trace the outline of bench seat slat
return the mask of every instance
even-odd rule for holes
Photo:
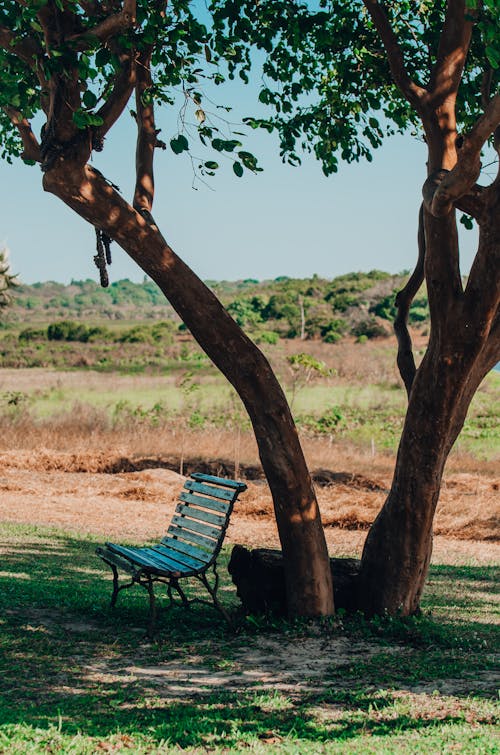
[[[212,552],[216,546],[217,540],[207,538],[183,528],[175,527],[177,526],[170,525],[164,538],[162,538],[162,543],[166,540],[172,537],[182,538],[182,539],[194,544],[202,546],[203,549]]]
[[[141,554],[152,562],[151,571],[154,571],[158,573],[166,573],[182,575],[184,576],[188,573],[193,571],[193,566],[192,564],[188,564],[176,558],[172,555],[165,553],[161,553],[156,550],[156,546],[141,549]],[[198,569],[199,565],[195,565],[194,570]]]
[[[185,517],[174,515],[172,518],[172,523],[178,526],[182,529],[186,528],[195,532],[210,536],[217,540],[221,534],[221,529],[209,526],[197,521],[192,520]]]
[[[135,566],[128,560],[115,553],[108,548],[99,546],[96,550],[97,555],[105,561],[118,567],[132,575],[137,572],[137,566]]]
[[[179,575],[183,572],[191,571],[192,570],[176,562],[165,558],[161,559],[158,555],[152,552],[150,548],[131,548],[124,546],[115,545],[110,543],[109,547],[127,558],[133,563],[138,564],[146,570],[167,575]]]
[[[189,556],[206,565],[211,559],[215,549],[213,547],[210,553],[202,550],[181,540],[174,538],[167,538],[162,541],[162,545],[167,548]]]
[[[187,516],[193,519],[209,523],[218,526],[223,527],[226,521],[226,517],[222,515],[209,512],[197,508],[191,505],[185,504],[178,504],[176,508],[176,513],[182,516]]]
[[[211,510],[219,512],[226,515],[230,507],[230,502],[224,502],[204,497],[187,492],[180,492],[179,499],[184,502],[195,504],[199,506],[211,509]]]
[[[202,473],[192,473],[191,477],[197,481],[213,483],[217,484],[238,490],[240,492],[247,489],[247,485],[241,482],[225,478],[222,478],[215,476]]]
[[[151,550],[158,554],[161,558],[174,563],[178,563],[180,569],[200,570],[205,568],[207,562],[196,559],[182,553],[175,551],[168,547],[163,545],[156,545],[152,546]]]
[[[187,480],[184,486],[185,489],[188,490],[205,494],[222,500],[233,501],[237,495],[237,491],[226,489],[216,487],[194,481]]]

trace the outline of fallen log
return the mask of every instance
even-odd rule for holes
[[[238,595],[246,611],[254,614],[267,613],[279,616],[285,616],[287,612],[282,551],[261,548],[250,550],[240,545],[235,545],[232,551],[228,569],[237,590]],[[349,558],[331,558],[330,562],[334,587],[334,600],[336,611],[340,608],[350,611],[357,610],[357,581],[360,565],[360,560]]]

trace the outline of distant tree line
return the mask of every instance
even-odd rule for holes
[[[281,276],[271,281],[246,280],[233,282],[223,281],[208,281],[236,321],[259,342],[274,344],[279,338],[319,339],[332,344],[349,335],[361,340],[385,336],[392,332],[392,323],[396,314],[395,297],[406,281],[405,274],[393,275],[377,270],[364,273],[350,273],[330,280],[314,276],[310,278],[298,279]],[[13,311],[14,320],[21,310],[29,309],[36,319],[55,320],[45,329],[33,327],[23,330],[20,335],[21,340],[100,341],[158,341],[172,338],[177,328],[184,329],[154,283],[147,279],[142,283],[134,283],[128,280],[117,281],[104,290],[93,280],[73,281],[68,286],[52,282],[21,286],[16,293]],[[80,321],[89,318],[100,320],[139,319],[159,320],[149,328],[143,325],[125,331],[118,336],[103,325],[89,326]],[[427,295],[423,291],[414,299],[409,315],[409,322],[414,326],[425,325],[428,319]],[[69,320],[64,315],[69,311],[74,319]]]

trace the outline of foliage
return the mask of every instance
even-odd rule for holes
[[[190,156],[196,176],[212,176],[222,162],[229,163],[238,178],[246,171],[256,172],[260,170],[255,156],[245,148],[240,138],[245,134],[233,130],[228,120],[220,117],[232,108],[215,104],[203,94],[206,86],[218,86],[225,81],[225,58],[235,56],[228,46],[221,55],[211,44],[208,27],[210,16],[200,4],[181,0],[173,0],[163,6],[143,0],[138,0],[133,23],[125,23],[108,38],[102,28],[118,15],[110,14],[111,6],[74,1],[67,3],[46,1],[18,4],[8,0],[0,0],[0,25],[2,32],[0,51],[1,80],[0,97],[0,156],[11,162],[13,158],[22,157],[29,163],[34,162],[25,153],[15,122],[18,114],[30,121],[36,117],[44,119],[46,136],[54,125],[47,116],[46,94],[54,83],[68,83],[78,76],[80,93],[77,102],[71,102],[74,140],[89,138],[99,152],[104,147],[98,131],[103,126],[129,54],[133,57],[151,54],[151,83],[142,95],[143,104],[176,105],[179,118],[167,138],[173,154]],[[47,14],[52,25],[65,31],[52,35],[46,33]]]
[[[212,281],[210,284],[237,322],[254,335],[256,342],[265,343],[280,337],[297,338],[301,329],[301,306],[303,307],[305,337],[311,339],[319,338],[328,343],[337,343],[343,336],[356,335],[355,325],[371,315],[382,320],[392,321],[395,314],[394,300],[396,292],[405,283],[404,275],[394,276],[375,270],[370,272],[345,274],[332,280],[319,278],[294,279],[286,277],[269,281]],[[171,343],[174,337],[177,322],[156,285],[146,280],[142,284],[124,280],[115,282],[107,289],[102,289],[93,281],[74,281],[68,286],[51,282],[19,287],[10,311],[10,321],[25,319],[25,311],[29,310],[31,321],[63,316],[69,310],[90,329],[89,320],[98,320],[101,330],[92,329],[88,340],[106,342]],[[427,296],[423,293],[413,301],[408,320],[414,325],[428,323]],[[143,322],[134,329],[123,330],[119,337],[108,328],[103,330],[102,320],[113,321],[133,320],[138,318]],[[39,328],[32,333],[28,328],[19,337],[24,341],[40,339]],[[386,335],[384,328],[378,328],[378,335]],[[145,325],[144,318],[151,318],[151,325]]]
[[[365,336],[368,338],[372,338],[383,337],[387,335],[386,329],[373,318],[364,319],[355,325],[352,331],[355,336],[360,337]]]
[[[250,126],[279,133],[281,157],[293,165],[299,164],[304,150],[314,152],[326,175],[337,172],[339,161],[372,160],[372,154],[388,135],[409,130],[421,133],[421,125],[416,114],[394,84],[379,37],[362,3],[355,0],[344,2],[324,0],[312,5],[301,0],[241,0],[213,0],[214,26],[214,47],[221,55],[233,50],[229,63],[230,75],[247,76],[254,60],[251,47],[256,46],[263,56],[261,89],[258,98],[268,109],[265,117],[250,116],[247,121]],[[480,7],[479,22],[476,26],[459,96],[459,130],[467,129],[482,113],[482,71],[492,70],[491,92],[496,90],[500,80],[500,26],[497,0],[489,0],[483,4],[470,3],[471,8]],[[446,4],[408,2],[383,4],[399,42],[410,78],[422,84],[427,81],[429,69],[435,57]]]

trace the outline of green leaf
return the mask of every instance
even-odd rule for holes
[[[237,161],[233,163],[233,171],[237,177],[242,177],[243,175],[243,167],[240,162]]]
[[[465,214],[461,214],[463,215],[460,218],[460,223],[468,230],[472,230],[473,228],[473,221],[471,217]]]
[[[95,94],[90,90],[86,90],[83,95],[82,100],[84,104],[87,108],[91,108],[95,106],[97,102],[97,98]]]
[[[80,129],[84,129],[90,126],[101,126],[103,123],[103,119],[99,116],[93,113],[86,112],[80,109],[74,112],[72,117],[74,124]]]
[[[206,161],[204,164],[205,167],[210,170],[214,170],[218,169],[219,165],[217,162],[213,161]]]
[[[170,145],[172,150],[175,154],[179,154],[189,149],[189,144],[187,138],[181,134],[177,137],[170,140]]]

